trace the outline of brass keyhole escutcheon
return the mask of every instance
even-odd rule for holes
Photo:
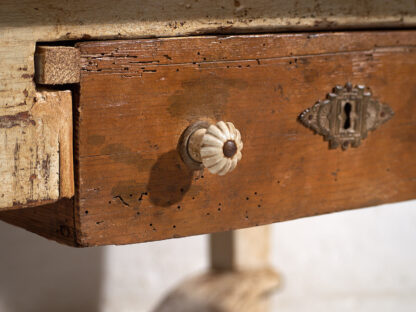
[[[326,100],[320,101],[310,108],[306,109],[299,117],[299,120],[305,125],[324,137],[325,141],[329,141],[329,147],[333,149],[339,146],[345,150],[348,146],[357,147],[361,144],[361,140],[365,139],[370,131],[377,129],[380,125],[392,118],[394,114],[393,110],[386,104],[382,104],[373,98],[369,90],[362,85],[354,87],[349,82],[343,87],[338,85],[334,88],[333,92],[329,93]]]

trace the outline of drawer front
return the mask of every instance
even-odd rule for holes
[[[175,38],[122,41],[90,42],[79,44],[82,63],[78,113],[76,126],[77,162],[76,226],[81,245],[122,244],[155,240],[242,228],[343,210],[370,206],[415,198],[416,191],[416,33],[412,31],[368,32]],[[298,121],[299,114],[327,96],[333,87],[347,83],[369,86],[375,99],[390,106],[395,113],[393,118],[368,135],[358,148],[329,149],[328,143]],[[180,136],[188,126],[200,120],[215,122],[220,120],[231,121],[240,131],[244,143],[243,156],[234,171],[222,177],[203,171],[191,171],[182,161],[177,150]]]

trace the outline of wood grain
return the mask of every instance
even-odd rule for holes
[[[225,312],[262,312],[269,311],[269,301],[278,288],[279,284],[279,276],[275,271],[269,268],[243,271],[210,272],[185,280],[168,293],[163,299],[161,303],[156,306],[154,312],[182,312],[187,311],[216,312],[220,311]]]
[[[172,289],[155,309],[154,312],[214,311],[233,312],[261,312],[270,311],[270,299],[280,285],[279,274],[270,266],[270,226],[263,226],[240,230],[210,234],[210,271],[181,282]]]
[[[343,210],[370,206],[415,198],[416,194],[416,92],[416,33],[412,31],[391,31],[387,32],[371,32],[205,37],[124,41],[88,42],[80,44],[82,64],[79,116],[77,121],[78,183],[75,218],[79,245],[122,244],[155,240],[242,228]],[[327,143],[297,121],[298,115],[326,95],[337,84],[348,83],[368,85],[376,98],[392,107],[395,112],[394,118],[371,134],[359,148],[346,151],[328,149]],[[200,119],[232,121],[241,132],[244,143],[243,158],[234,172],[223,178],[204,172],[190,172],[182,162],[176,150],[178,139],[187,126]]]
[[[1,0],[0,8],[0,118],[6,119],[15,116],[22,121],[21,117],[29,114],[36,101],[36,87],[34,81],[35,72],[34,59],[37,44],[48,45],[52,42],[74,40],[141,38],[220,33],[255,33],[267,31],[321,30],[355,28],[390,28],[411,27],[416,25],[416,7],[413,0],[398,0],[394,1],[376,0],[353,0],[346,2],[342,0],[316,0],[312,9],[310,1],[262,0],[242,0],[238,1],[220,0],[201,0],[186,4],[183,0],[153,1],[121,0],[115,6],[112,0],[86,0],[77,2],[48,0]],[[40,145],[36,153],[26,154],[28,162],[34,163],[39,159],[47,158]],[[26,146],[37,147],[38,137],[25,135]],[[14,136],[18,132],[26,132],[25,127],[15,126],[10,136]],[[59,168],[59,159],[53,158],[51,165]],[[0,179],[4,171],[10,171],[14,168],[0,168]],[[44,176],[37,176],[45,178],[40,183],[47,185],[51,182]],[[3,183],[0,193],[8,190],[9,186]],[[46,198],[45,194],[39,192],[35,197]],[[26,180],[25,189],[30,187],[31,183]],[[59,191],[56,186],[55,193]]]
[[[65,198],[53,203],[29,208],[4,211],[0,211],[0,220],[16,226],[20,227],[49,239],[54,240],[60,243],[71,246],[80,247],[77,243],[74,222],[74,198]]]
[[[210,259],[211,269],[215,271],[249,271],[270,268],[270,259],[271,235],[269,226],[260,226],[246,229],[216,233],[210,234]]]
[[[39,84],[56,85],[78,83],[80,74],[80,67],[79,63],[80,59],[79,50],[73,47],[61,46],[37,46],[35,54],[35,81]]]
[[[64,197],[69,198],[74,197],[73,152],[72,143],[73,139],[72,122],[72,99],[70,91],[44,91],[36,93],[36,103],[29,111],[7,116],[0,116],[0,136],[2,140],[0,151],[0,176],[1,180],[0,197],[0,210],[15,209],[39,205],[52,202]]]

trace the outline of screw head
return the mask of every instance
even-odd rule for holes
[[[234,140],[229,140],[225,142],[223,146],[223,152],[225,157],[230,158],[231,158],[236,154],[237,150],[237,146]]]

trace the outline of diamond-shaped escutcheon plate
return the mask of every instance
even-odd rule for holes
[[[346,150],[350,144],[353,147],[358,147],[363,139],[367,137],[368,132],[376,129],[381,125],[393,117],[394,113],[391,107],[386,104],[382,104],[373,98],[371,93],[364,85],[358,85],[354,88],[349,82],[344,86],[336,86],[331,94],[329,93],[326,100],[320,101],[310,108],[306,109],[299,117],[299,120],[305,125],[324,137],[325,141],[329,141],[329,148],[334,149],[341,145],[342,149]]]

